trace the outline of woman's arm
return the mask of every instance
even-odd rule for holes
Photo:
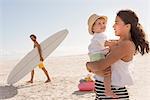
[[[108,76],[112,75],[111,74],[111,67],[110,67],[106,68],[106,69],[102,71],[98,71],[94,72],[95,74],[103,77]]]
[[[99,61],[91,62],[87,62],[86,67],[87,65],[87,68],[91,70],[93,72],[99,71],[100,69],[100,71],[105,69],[110,66],[118,60],[123,58],[129,55],[131,52],[133,44],[129,41],[125,41],[121,43],[120,43],[112,49],[108,55],[107,54],[106,58]]]

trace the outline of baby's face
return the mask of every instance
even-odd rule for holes
[[[107,22],[106,21],[105,19],[101,18],[99,19],[97,19],[92,28],[93,32],[96,33],[100,33],[105,31]]]

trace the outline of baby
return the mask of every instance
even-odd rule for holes
[[[90,16],[88,20],[88,30],[91,35],[93,35],[93,39],[92,37],[91,42],[88,48],[89,52],[89,55],[90,61],[97,61],[105,58],[105,55],[109,52],[109,48],[107,48],[105,47],[105,43],[107,39],[107,36],[105,34],[107,33],[104,33],[106,28],[107,21],[107,17],[105,16],[101,16],[94,14]],[[111,89],[111,75],[107,75],[109,76],[104,76],[104,80],[105,94],[106,96],[110,96],[114,98],[118,97],[117,96],[116,93],[115,95]],[[95,72],[96,75],[101,75],[97,73],[99,72]],[[107,45],[109,45],[109,42],[107,42]]]

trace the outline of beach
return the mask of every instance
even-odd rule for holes
[[[20,61],[20,57],[19,59],[14,59],[4,60],[0,61],[0,100],[6,99],[7,100],[94,100],[95,96],[95,94],[93,91],[89,92],[80,92],[78,89],[79,80],[83,77],[87,75],[88,73],[86,69],[85,64],[89,59],[87,55],[73,55],[71,56],[50,57],[48,57],[45,61],[45,66],[48,71],[51,78],[51,82],[47,83],[44,83],[46,79],[46,77],[42,70],[37,67],[35,69],[34,83],[30,84],[26,83],[30,78],[30,73],[18,82],[13,85],[14,86],[8,86],[6,83],[7,77],[10,72],[15,65]],[[140,55],[136,55],[133,61],[132,67],[131,69],[133,72],[134,84],[135,85],[128,87],[130,98],[130,100],[149,100],[150,96],[150,77],[149,79],[150,73],[150,65],[149,58],[150,60],[150,55],[144,55],[143,57]]]

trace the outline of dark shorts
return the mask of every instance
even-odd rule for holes
[[[128,92],[126,88],[127,87],[120,87],[110,86],[112,87],[112,91],[120,98],[117,98],[117,99],[105,96],[104,91],[105,90],[103,82],[96,80],[95,81],[95,88],[96,96],[95,100],[129,100],[129,97]]]

